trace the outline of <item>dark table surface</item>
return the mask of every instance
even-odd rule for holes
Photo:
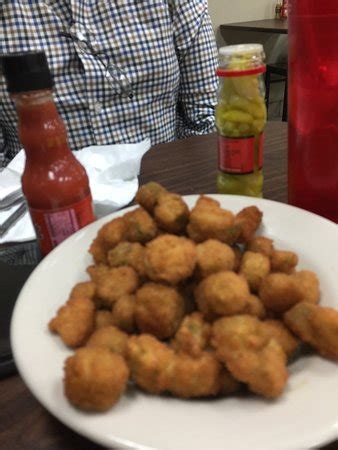
[[[18,374],[0,380],[0,450],[11,450],[39,449],[48,450],[96,450],[102,448],[77,434],[63,425],[46,411],[30,393]],[[216,135],[207,135],[156,146],[145,155],[142,164],[140,182],[144,183],[152,180],[160,182],[167,188],[180,194],[209,193],[215,193],[215,179],[217,167],[216,142]],[[287,197],[287,175],[286,168],[287,146],[287,128],[285,123],[273,122],[268,124],[266,132],[264,169],[265,177],[264,198],[285,202]],[[338,450],[338,441],[324,448],[328,450]]]
[[[286,34],[288,33],[288,24],[287,20],[281,19],[264,19],[262,20],[250,21],[246,22],[242,22],[225,24],[220,25],[221,31],[230,30],[250,31],[271,33]]]

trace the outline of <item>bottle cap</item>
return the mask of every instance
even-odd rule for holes
[[[220,64],[216,72],[218,76],[225,77],[244,76],[257,74],[265,72],[266,68],[264,61],[265,57],[263,46],[260,44],[253,44],[245,44],[226,46],[219,49],[219,56]]]
[[[39,90],[50,89],[53,87],[53,80],[48,65],[47,59],[45,53],[42,51],[30,51],[28,52],[12,53],[2,56],[2,69],[6,80],[8,91],[11,93],[15,93]]]

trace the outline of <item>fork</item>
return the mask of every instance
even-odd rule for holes
[[[0,225],[0,238],[4,236],[9,230],[10,228],[16,224],[19,219],[23,216],[27,209],[27,207],[26,202],[24,202]]]

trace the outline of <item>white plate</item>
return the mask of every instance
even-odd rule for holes
[[[190,401],[147,395],[137,390],[133,390],[123,397],[117,405],[106,413],[88,414],[73,408],[64,397],[62,381],[64,360],[71,353],[58,338],[48,333],[47,324],[60,305],[65,302],[70,290],[75,283],[86,279],[85,268],[92,262],[87,250],[90,243],[104,222],[124,213],[126,209],[89,225],[69,238],[45,258],[32,274],[23,288],[16,304],[11,326],[11,339],[16,364],[23,379],[36,398],[59,420],[77,432],[106,447],[172,450],[243,450],[291,450],[315,447],[338,437],[338,365],[316,356],[304,357],[290,366],[291,375],[284,395],[276,401],[266,401],[257,397]],[[257,205],[264,213],[264,223],[261,233],[274,239],[277,247],[296,250],[300,257],[300,267],[316,270],[321,282],[322,304],[338,307],[338,226],[318,216],[281,203],[238,196],[214,196],[224,207],[236,212],[248,205]],[[194,205],[197,196],[187,196],[186,200],[190,207]]]

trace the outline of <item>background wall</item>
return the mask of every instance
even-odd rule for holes
[[[270,18],[274,18],[275,0],[208,0],[209,11],[212,21],[218,47],[225,45],[254,42],[263,44],[265,50],[267,62],[283,62],[287,60],[287,36],[278,34],[260,33],[237,31],[228,31],[221,34],[219,27],[222,24]],[[275,83],[271,85],[270,99],[271,105],[269,109],[269,118],[279,117],[281,113],[284,88],[284,83]]]

